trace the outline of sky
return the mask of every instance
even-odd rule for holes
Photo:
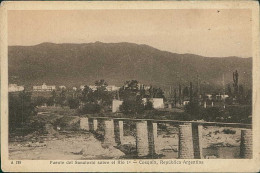
[[[44,42],[61,43],[88,43],[98,41],[107,43],[126,42],[149,45],[158,49],[178,53],[189,53],[211,57],[225,57],[229,56],[248,57],[252,57],[252,34],[251,11],[244,9],[230,9],[208,10],[196,9],[192,10],[184,9],[179,9],[159,10],[161,9],[147,10],[142,9],[120,10],[100,10],[46,11],[32,10],[8,11],[8,45],[36,45]]]

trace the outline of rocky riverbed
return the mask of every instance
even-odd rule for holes
[[[9,158],[18,160],[27,159],[35,159],[39,160],[52,159],[78,160],[83,159],[107,159],[130,158],[136,158],[135,130],[133,124],[125,123],[124,126],[124,136],[122,140],[122,144],[116,147],[111,146],[109,147],[102,145],[102,137],[104,133],[102,127],[94,134],[84,131],[78,129],[79,125],[78,126],[79,117],[75,116],[67,116],[63,118],[60,116],[51,116],[54,121],[50,121],[50,117],[48,114],[44,115],[38,114],[44,121],[49,120],[46,125],[47,133],[34,132],[25,136],[20,136],[14,135],[9,140]],[[202,134],[203,138],[202,139],[203,154],[205,158],[235,158],[238,156],[241,134],[241,128],[221,127],[209,126],[211,127],[203,127]],[[158,145],[160,158],[178,158],[178,127],[168,124],[160,123],[158,126]],[[56,124],[54,126],[48,123]]]
[[[21,160],[25,159],[34,160],[56,160],[54,159],[62,160],[60,159],[69,160],[95,159],[116,159],[124,155],[124,153],[117,149],[111,146],[107,148],[102,147],[101,142],[96,139],[93,134],[86,132],[72,132],[66,133],[60,132],[59,135],[53,136],[42,136],[38,137],[39,141],[32,138],[26,141],[20,142],[16,141],[10,142],[9,147],[9,159]]]

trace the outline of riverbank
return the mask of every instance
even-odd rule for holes
[[[37,140],[33,137],[26,141],[20,142],[9,142],[9,159],[20,160],[64,160],[75,160],[96,159],[117,159],[122,156],[124,156],[124,153],[117,149],[111,146],[107,148],[102,147],[102,143],[95,138],[93,134],[87,132],[79,131],[75,132],[72,131],[68,132],[59,132],[59,134],[54,136],[39,136]]]
[[[116,147],[107,147],[102,145],[102,138],[104,134],[102,123],[94,135],[91,133],[85,131],[79,130],[79,123],[80,117],[76,116],[70,116],[70,112],[56,110],[49,113],[46,109],[44,112],[40,112],[33,118],[37,120],[37,124],[45,125],[44,131],[35,131],[25,136],[23,136],[16,134],[12,134],[9,139],[9,158],[18,160],[30,159],[64,159],[68,160],[97,159],[103,159],[136,158],[136,153],[135,124],[130,122],[124,122],[124,136],[122,140],[122,144]],[[211,126],[204,126],[202,132],[202,146],[204,149],[204,157],[211,158],[221,158],[225,157],[225,153],[239,152],[238,148],[240,144],[241,132],[242,128],[223,127]],[[178,145],[179,139],[178,135],[179,131],[177,125],[171,125],[168,123],[158,123],[158,142],[159,156],[155,156],[154,158],[167,158],[172,159],[178,157]],[[234,155],[230,154],[230,158],[236,158],[238,154]]]

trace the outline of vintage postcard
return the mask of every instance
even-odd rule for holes
[[[2,2],[0,10],[1,16],[1,167],[3,172],[218,172],[258,172],[260,168],[259,139],[260,135],[259,108],[260,77],[259,40],[259,4],[253,1],[185,2],[162,1],[94,2],[20,2]]]

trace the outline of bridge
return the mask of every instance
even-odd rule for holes
[[[104,139],[103,144],[110,146],[115,146],[120,145],[124,136],[124,130],[123,123],[126,123],[130,121],[134,122],[136,127],[136,145],[137,153],[138,157],[142,157],[152,155],[159,154],[158,144],[157,125],[159,123],[166,123],[177,126],[179,130],[178,159],[203,159],[202,150],[202,134],[203,126],[233,127],[245,128],[241,130],[240,155],[241,158],[250,159],[252,158],[252,124],[230,123],[212,122],[190,121],[167,120],[147,119],[142,119],[120,118],[96,117],[91,117],[87,115],[83,115],[80,119],[80,129],[92,132],[96,131],[98,127],[98,123],[102,123],[104,127]]]

